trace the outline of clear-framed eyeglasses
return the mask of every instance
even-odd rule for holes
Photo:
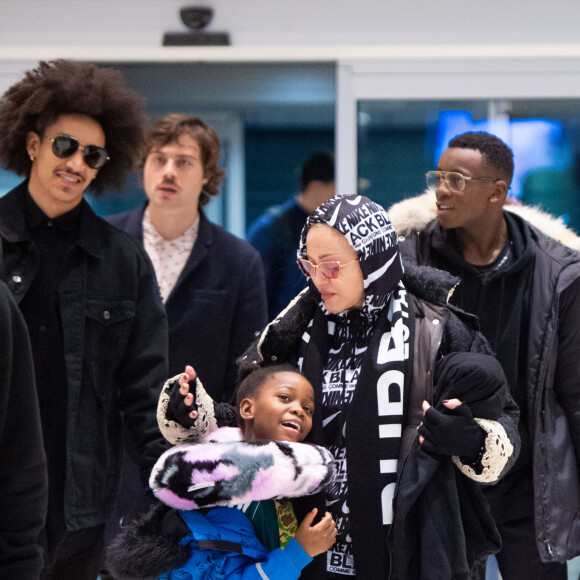
[[[426,181],[428,189],[434,191],[443,179],[447,186],[451,190],[458,192],[463,192],[467,181],[475,180],[497,182],[502,180],[499,178],[490,178],[466,176],[458,172],[449,172],[432,170],[426,173]]]

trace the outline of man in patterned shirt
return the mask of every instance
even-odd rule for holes
[[[202,209],[217,193],[226,172],[219,168],[220,142],[215,132],[198,118],[179,114],[169,114],[156,122],[147,134],[147,150],[143,170],[143,182],[148,201],[142,208],[110,217],[110,222],[131,234],[143,243],[153,263],[169,320],[169,370],[171,375],[182,372],[187,364],[192,364],[210,396],[219,401],[229,401],[233,393],[237,372],[236,360],[251,342],[255,333],[267,323],[265,279],[260,255],[247,243],[207,220]]]

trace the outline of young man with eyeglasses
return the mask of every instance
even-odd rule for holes
[[[445,270],[461,278],[450,298],[451,303],[478,316],[482,332],[490,342],[505,372],[512,394],[521,409],[520,429],[522,451],[513,469],[498,485],[487,488],[486,493],[504,545],[496,557],[504,580],[527,578],[553,580],[566,578],[566,561],[580,553],[580,326],[580,254],[552,239],[512,211],[503,211],[513,172],[513,153],[501,140],[487,133],[477,132],[456,136],[441,156],[435,170],[427,173],[427,186],[434,192],[436,207],[432,208],[428,196],[406,200],[391,208],[389,214],[399,234],[407,237],[402,243],[403,254],[407,260]]]
[[[149,471],[165,445],[156,425],[155,408],[161,385],[167,373],[167,321],[150,261],[143,250],[129,237],[95,215],[83,197],[88,189],[100,194],[106,187],[122,185],[126,171],[138,162],[142,140],[142,105],[137,95],[125,87],[121,75],[114,70],[62,60],[42,63],[5,92],[0,110],[0,155],[6,168],[27,178],[0,200],[0,233],[5,251],[2,277],[12,292],[27,323],[31,339],[49,481],[48,515],[42,538],[47,555],[42,579],[96,580],[100,568],[105,524],[114,506],[119,474],[121,431],[127,428],[140,460],[144,491]]]

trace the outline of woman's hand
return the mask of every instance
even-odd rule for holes
[[[429,405],[427,401],[423,401],[424,419],[418,429],[420,443],[424,451],[436,454],[460,456],[468,462],[476,460],[484,444],[486,433],[474,420],[469,406],[456,399],[452,399],[444,402],[445,411],[439,411]]]
[[[448,409],[452,410],[456,408],[463,403],[458,399],[453,399],[449,400],[443,401],[443,405]],[[432,406],[425,400],[422,405],[423,411],[424,416],[425,412]],[[424,437],[420,435],[419,439],[420,445],[425,441]],[[419,428],[423,425],[422,421],[417,429],[419,432]]]

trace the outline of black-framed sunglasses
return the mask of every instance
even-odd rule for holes
[[[109,159],[106,149],[95,145],[91,145],[81,146],[78,140],[69,135],[61,134],[50,139],[52,146],[52,150],[55,156],[62,159],[68,158],[75,154],[79,148],[82,152],[86,165],[93,169],[100,169]]]
[[[499,178],[489,178],[466,176],[458,172],[434,171],[436,170],[426,172],[426,181],[428,189],[435,191],[440,182],[444,181],[449,188],[454,191],[460,192],[464,191],[465,187],[467,181],[476,180],[495,182],[502,180]]]

